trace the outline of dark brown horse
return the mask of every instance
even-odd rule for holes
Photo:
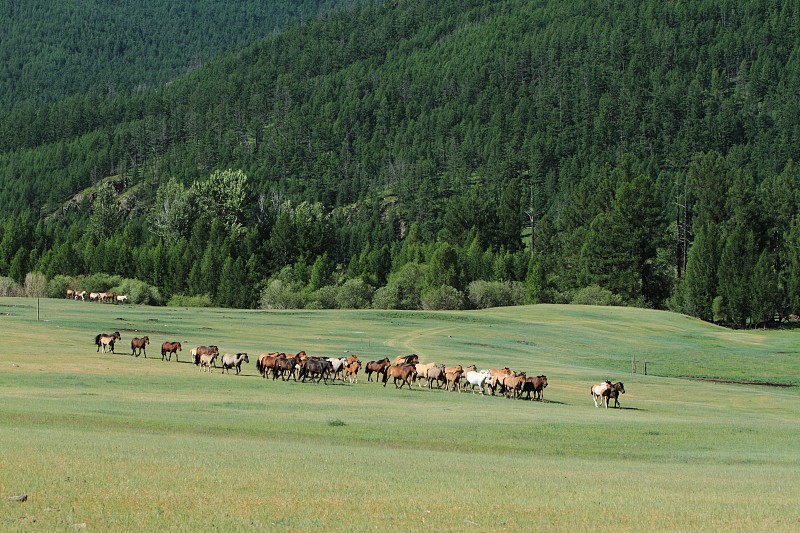
[[[273,367],[273,379],[274,381],[279,374],[283,380],[287,382],[290,376],[297,382],[297,377],[295,371],[295,367],[301,360],[298,356],[288,357],[276,358]]]
[[[97,352],[99,352],[102,345],[103,353],[105,353],[110,349],[111,353],[115,353],[114,350],[114,345],[117,340],[121,340],[121,334],[117,331],[112,334],[100,334],[96,335],[95,342],[97,346]]]
[[[385,376],[386,372],[388,368],[391,364],[388,357],[378,361],[371,361],[366,365],[365,370],[368,377],[368,381],[372,381],[371,376],[372,373],[376,373],[380,376]]]
[[[132,351],[131,355],[135,355],[137,357],[143,353],[146,359],[146,345],[150,343],[149,336],[145,336],[141,338],[136,338],[136,337],[131,340],[131,347]]]
[[[608,391],[608,401],[610,402],[611,399],[613,399],[615,404],[614,407],[616,408],[620,407],[618,399],[619,395],[625,393],[624,385],[621,381],[616,383],[613,383],[611,387]]]
[[[181,342],[171,342],[167,341],[162,344],[161,348],[162,358],[162,362],[166,357],[168,361],[171,361],[171,355],[174,354],[176,355],[176,362],[178,362],[178,356],[177,352],[182,350]]]
[[[548,387],[547,378],[544,374],[539,376],[526,378],[525,382],[522,385],[521,393],[527,393],[526,399],[533,400],[543,400],[543,389]],[[531,397],[531,392],[533,392],[533,397]]]

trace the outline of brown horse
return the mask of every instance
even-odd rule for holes
[[[131,347],[132,351],[131,355],[135,355],[137,357],[143,353],[146,359],[146,345],[150,343],[149,336],[145,336],[141,338],[136,338],[136,337],[131,340]],[[136,352],[138,348],[138,354]]]
[[[368,381],[372,381],[371,377],[372,373],[376,373],[380,376],[385,376],[386,372],[388,368],[391,364],[388,357],[378,361],[371,361],[366,365],[365,370],[368,377]]]
[[[385,387],[389,378],[393,379],[396,388],[402,388],[403,384],[406,384],[410,390],[416,373],[415,365],[410,364],[408,365],[394,365],[388,368],[384,375],[383,382]],[[397,384],[398,380],[402,383],[399,385]]]
[[[285,358],[286,354],[281,352],[275,352],[271,353],[265,353],[260,355],[256,363],[257,369],[263,378],[267,378],[267,373],[274,370],[275,362],[278,358]]]
[[[178,356],[177,352],[182,350],[181,342],[171,342],[167,341],[167,342],[162,343],[161,349],[162,357],[162,362],[166,356],[168,361],[171,361],[171,355],[174,354],[176,355],[176,362],[178,362]]]
[[[396,357],[394,364],[397,365],[415,365],[419,364],[419,358],[415,353],[410,355],[404,355],[406,356],[401,355]]]
[[[199,346],[191,350],[191,354],[195,365],[200,365],[202,356],[208,354],[219,354],[219,348],[215,345],[211,345],[209,346]],[[213,364],[213,359],[211,361]],[[177,359],[177,353],[176,356]]]
[[[526,378],[525,382],[522,385],[521,393],[527,393],[526,399],[533,400],[543,400],[543,389],[548,386],[547,378],[544,374],[539,376]],[[533,392],[533,397],[531,397],[531,392]]]
[[[121,334],[117,331],[112,334],[100,334],[96,335],[95,340],[97,347],[97,352],[99,352],[102,345],[103,353],[106,353],[110,347],[111,353],[115,353],[114,350],[114,345],[117,340],[121,340]]]
[[[296,383],[297,377],[295,370],[296,365],[301,362],[300,356],[295,356],[289,357],[287,356],[282,358],[276,358],[273,367],[273,380],[275,380],[279,374],[283,381],[288,381],[289,377],[293,378]]]
[[[624,384],[621,382],[616,382],[618,383],[613,383],[611,387],[608,392],[608,401],[610,402],[611,399],[613,399],[615,403],[614,407],[616,408],[620,407],[618,399],[620,394],[625,394]]]

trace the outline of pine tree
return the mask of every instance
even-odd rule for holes
[[[707,321],[713,320],[713,302],[717,294],[717,273],[719,257],[718,252],[718,231],[715,225],[709,224],[703,226],[697,231],[694,242],[688,252],[686,273],[683,281],[684,301],[685,311],[689,314]]]

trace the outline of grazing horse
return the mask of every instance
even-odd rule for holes
[[[597,400],[600,399],[602,404],[604,402],[607,409],[608,407],[608,401],[610,394],[610,390],[613,386],[609,380],[607,380],[602,383],[593,385],[591,389],[591,393],[596,407],[599,407]]]
[[[66,298],[70,299],[74,298],[74,294],[77,292],[73,289],[67,289],[66,292]]]
[[[411,389],[413,380],[416,374],[416,370],[414,364],[409,364],[405,365],[394,365],[389,367],[384,375],[383,382],[385,387],[390,377],[394,380],[395,387],[400,389],[405,384]],[[400,379],[401,383],[398,387],[397,381]]]
[[[613,399],[615,403],[614,408],[620,407],[618,400],[619,395],[625,393],[624,385],[621,381],[613,384],[609,390],[608,400]]]
[[[169,362],[173,353],[176,355],[176,362],[178,362],[178,356],[177,352],[182,350],[181,342],[172,342],[168,341],[163,343],[161,347],[162,358],[162,362],[166,357]]]
[[[114,350],[114,345],[117,340],[121,340],[121,334],[117,331],[112,334],[100,334],[96,335],[95,340],[97,347],[97,352],[99,352],[101,345],[103,349],[103,353],[106,353],[110,347],[111,353],[115,353]]]
[[[131,340],[131,347],[132,351],[131,355],[135,355],[137,357],[143,353],[146,359],[146,345],[150,343],[149,336],[145,336],[141,338],[136,338],[136,337]],[[136,352],[138,348],[138,354]]]
[[[238,353],[235,355],[226,353],[222,357],[222,373],[224,373],[227,369],[229,374],[229,368],[236,368],[236,375],[240,374],[242,362],[249,363],[248,353]]]
[[[368,381],[372,381],[371,377],[372,373],[376,373],[380,376],[385,376],[388,368],[391,366],[389,358],[388,357],[378,361],[371,361],[366,365],[365,370],[368,377]]]

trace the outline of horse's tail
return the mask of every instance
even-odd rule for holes
[[[95,338],[95,344],[99,346],[100,344],[100,339],[102,335],[103,334],[97,334]]]

